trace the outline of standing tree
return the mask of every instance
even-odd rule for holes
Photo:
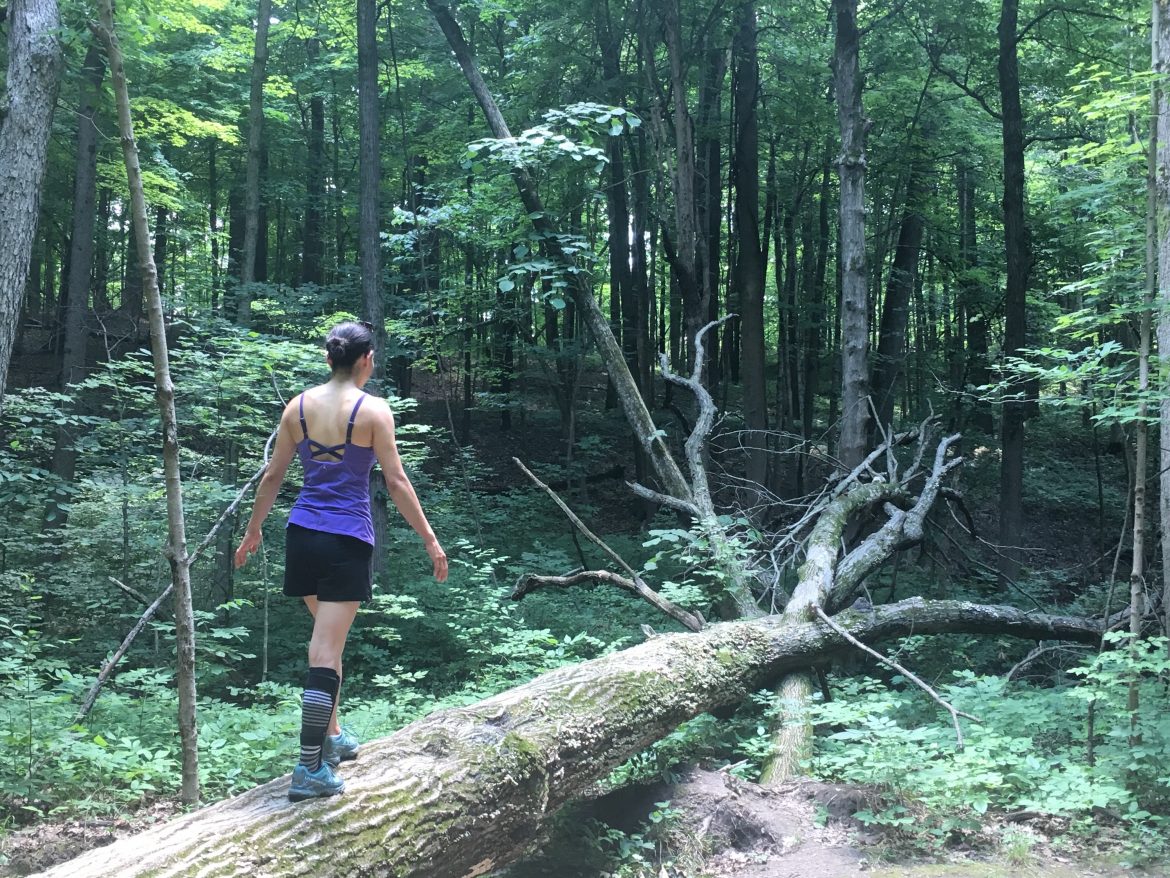
[[[62,53],[59,39],[60,19],[56,0],[13,0],[8,9],[8,64],[5,94],[0,95],[0,106],[5,111],[0,122],[0,402],[2,406],[10,360],[17,331],[38,216],[49,139],[62,66]]]
[[[1167,369],[1167,360],[1170,356],[1170,90],[1163,86],[1156,90],[1156,128],[1155,207],[1158,299],[1160,305],[1157,331],[1162,391],[1160,426],[1160,505],[1164,595],[1162,605],[1166,628],[1170,631],[1170,565],[1165,559],[1170,558],[1170,385],[1170,373]],[[1170,0],[1153,0],[1152,67],[1158,81],[1162,81],[1170,67]]]
[[[999,50],[998,62],[1003,154],[1003,218],[1006,260],[1005,322],[1003,352],[1006,358],[1019,357],[1026,343],[1026,297],[1031,261],[1031,252],[1024,210],[1025,181],[1023,116],[1020,95],[1018,48],[1020,37],[1018,30],[1019,0],[1003,0],[998,28]],[[1007,399],[1004,404],[1001,426],[1000,542],[1005,546],[1017,544],[1023,523],[1022,502],[1026,404],[1025,399]],[[1005,575],[1013,576],[1018,563],[1016,552],[1008,551],[1002,555],[1001,569]]]
[[[762,486],[767,482],[767,450],[764,432],[768,426],[765,370],[764,275],[766,262],[760,237],[759,204],[758,105],[759,75],[755,3],[747,2],[740,7],[737,34],[734,42],[736,143],[734,156],[735,214],[737,245],[733,284],[738,294],[741,323],[740,375],[743,385],[747,456],[746,476],[751,483]]]
[[[867,441],[868,311],[865,239],[865,182],[866,172],[865,141],[869,122],[864,116],[862,101],[863,82],[859,60],[860,34],[857,23],[857,0],[833,0],[836,29],[833,62],[834,81],[842,150],[838,159],[840,184],[839,218],[840,224],[842,392],[842,415],[837,456],[842,467],[849,472],[864,458]]]
[[[271,0],[259,0],[257,15],[250,97],[248,150],[246,170],[244,231],[240,270],[240,285],[237,306],[237,322],[243,325],[250,324],[252,285],[256,278],[257,255],[259,247],[261,204],[260,189],[261,161],[264,121],[263,94],[268,54],[267,42],[271,15]]]
[[[199,790],[194,641],[194,622],[190,575],[191,558],[187,551],[181,480],[175,394],[170,372],[166,332],[147,220],[147,206],[130,112],[130,103],[123,59],[114,26],[112,0],[100,0],[100,24],[93,26],[99,38],[105,43],[117,106],[120,134],[130,194],[134,244],[138,257],[148,312],[156,392],[162,423],[164,469],[167,501],[168,537],[165,553],[171,569],[175,603],[179,728],[182,746],[182,802],[188,805],[199,804]]]
[[[72,231],[70,238],[70,269],[68,291],[66,298],[64,351],[62,359],[61,382],[63,387],[80,379],[79,370],[84,366],[87,346],[86,317],[88,309],[93,263],[96,208],[96,179],[98,148],[98,130],[94,121],[96,107],[105,71],[105,64],[96,41],[88,49],[85,59],[82,93],[78,114],[77,153],[75,168]],[[57,431],[52,470],[64,483],[69,484],[74,480],[77,456],[71,427],[61,425]],[[64,513],[59,504],[54,503],[46,514],[46,524],[64,524]]]

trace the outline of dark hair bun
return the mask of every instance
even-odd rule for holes
[[[344,322],[332,328],[326,340],[325,345],[334,372],[348,372],[358,360],[372,350],[373,340],[370,329],[365,325],[353,322]]]

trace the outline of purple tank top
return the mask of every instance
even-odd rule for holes
[[[342,445],[326,446],[309,437],[303,410],[303,393],[298,404],[303,437],[296,447],[304,468],[303,487],[289,515],[288,523],[315,530],[355,537],[373,545],[375,541],[370,509],[369,476],[375,460],[374,448],[352,444],[351,439],[356,416],[365,396],[360,396],[349,417],[345,441]],[[331,455],[333,460],[319,459]]]

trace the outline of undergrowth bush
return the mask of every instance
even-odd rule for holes
[[[1165,637],[1143,641],[1132,651],[1124,645],[1087,660],[1071,672],[1084,683],[1049,688],[1008,684],[1004,678],[957,670],[939,693],[956,707],[983,720],[979,725],[964,721],[964,748],[959,750],[950,718],[916,688],[898,688],[866,677],[837,681],[832,702],[812,705],[810,718],[825,734],[819,737],[809,770],[822,779],[865,785],[885,794],[889,806],[858,813],[862,821],[896,828],[922,842],[943,843],[964,830],[976,829],[987,810],[1033,812],[1075,819],[1096,816],[1128,829],[1135,839],[1170,829],[1170,717],[1165,714],[1165,675],[1170,669]],[[1141,704],[1133,728],[1126,704],[1128,682],[1137,679]],[[1086,720],[1089,701],[1095,702],[1096,718],[1092,760],[1087,753]],[[743,750],[759,758],[766,749],[762,735],[744,742]]]

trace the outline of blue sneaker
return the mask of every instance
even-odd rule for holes
[[[289,800],[295,802],[307,799],[337,795],[343,792],[345,787],[344,780],[335,774],[332,767],[323,761],[321,765],[316,771],[309,771],[305,765],[298,764],[294,770],[288,796]]]
[[[339,735],[327,735],[324,741],[322,752],[322,761],[335,768],[343,761],[356,760],[360,749],[360,743],[356,737],[343,727]]]

